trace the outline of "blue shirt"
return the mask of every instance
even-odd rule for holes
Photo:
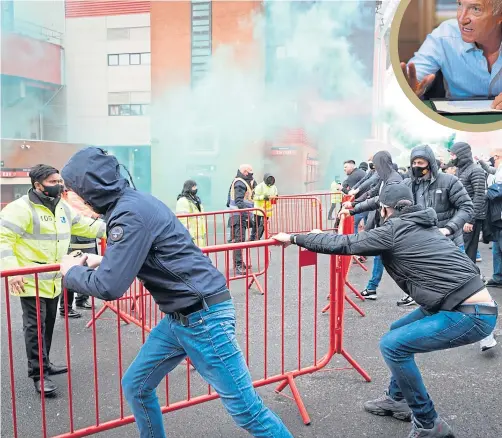
[[[419,81],[429,74],[434,74],[441,69],[445,81],[446,97],[451,98],[486,97],[494,97],[502,92],[502,57],[499,50],[499,56],[492,68],[491,74],[488,70],[488,63],[481,50],[474,43],[467,43],[462,40],[461,33],[456,18],[444,22],[429,35],[413,58],[409,62],[416,63],[417,77]]]

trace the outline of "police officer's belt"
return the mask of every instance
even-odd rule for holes
[[[231,299],[231,295],[228,289],[224,291],[203,298],[207,306],[208,307],[218,304]],[[204,309],[204,305],[202,301],[200,301],[176,312],[172,312],[171,315],[176,319],[180,319],[180,317],[186,317],[193,313]]]

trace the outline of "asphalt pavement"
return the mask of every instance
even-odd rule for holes
[[[295,381],[312,421],[310,427],[303,424],[296,405],[291,399],[274,393],[275,384],[258,389],[267,405],[281,417],[295,437],[365,438],[406,438],[411,425],[394,419],[371,416],[362,409],[363,402],[381,395],[388,383],[389,374],[379,352],[378,341],[388,328],[389,324],[415,308],[399,309],[395,302],[403,295],[388,275],[384,273],[377,302],[357,302],[367,314],[364,318],[348,307],[345,312],[344,347],[371,376],[373,382],[367,383],[355,370],[329,370],[299,377]],[[317,360],[327,349],[327,316],[319,312],[326,302],[328,271],[327,257],[319,256],[317,304],[314,300],[315,273],[312,268],[304,268],[300,294],[298,288],[297,255],[295,248],[286,250],[284,317],[284,339],[281,335],[281,249],[274,249],[268,279],[267,323],[268,347],[265,361],[264,298],[253,287],[246,298],[243,280],[233,282],[231,288],[237,311],[237,333],[240,345],[249,356],[250,369],[254,378],[263,378],[265,362],[269,377],[281,369],[281,351],[284,345],[286,369],[313,364],[313,338],[317,339]],[[478,343],[464,347],[416,356],[425,383],[438,411],[454,429],[458,438],[502,438],[502,401],[501,397],[502,357],[501,345],[481,354]],[[96,406],[99,413],[99,423],[120,417],[120,402],[117,339],[117,320],[109,310],[97,324],[97,340],[99,397],[95,396],[95,383],[92,358],[93,344],[92,330],[85,328],[90,314],[87,310],[84,318],[70,321],[74,425],[76,429],[96,424]],[[167,413],[164,418],[167,436],[181,438],[249,437],[235,425],[218,400]],[[40,399],[27,376],[20,306],[16,299],[11,299],[18,436],[22,438],[42,437]],[[69,431],[69,403],[66,374],[52,378],[60,387],[57,397],[46,399],[48,437]],[[2,291],[2,437],[13,437],[5,310],[5,295]],[[168,389],[163,382],[158,390],[161,403],[178,401],[186,397],[186,366],[180,366],[170,374]],[[121,331],[123,371],[133,359],[141,344],[141,329],[136,326],[122,324]],[[58,317],[50,360],[56,363],[64,363],[66,359],[64,321]],[[119,438],[139,436],[135,424],[102,432],[96,436]],[[349,280],[361,291],[365,286],[370,273],[353,266]],[[195,371],[190,371],[191,398],[208,391]],[[480,244],[483,262],[479,265],[487,277],[491,274],[491,252],[486,245]],[[346,367],[343,357],[335,356],[328,368]],[[246,306],[249,312],[249,337],[245,336]],[[496,300],[502,303],[502,289],[492,291]],[[131,412],[123,401],[124,416]],[[500,321],[495,334],[500,334]],[[371,270],[371,258],[366,265]],[[299,338],[301,342],[300,355],[298,351]],[[283,394],[291,395],[287,387]],[[298,319],[299,302],[302,310]],[[298,337],[299,322],[302,328]]]

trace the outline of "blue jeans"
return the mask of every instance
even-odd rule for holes
[[[493,241],[492,244],[493,266],[493,274],[492,278],[496,283],[502,283],[502,252],[501,247],[499,241]]]
[[[380,348],[384,359],[392,374],[388,395],[395,400],[405,399],[412,411],[415,418],[421,423],[428,426],[432,424],[437,416],[434,406],[425,387],[420,373],[414,359],[415,354],[447,349],[477,342],[486,337],[492,332],[496,324],[497,316],[493,315],[468,314],[452,311],[441,311],[431,314],[420,308],[393,323],[389,332],[384,335],[380,342]]]
[[[368,216],[368,212],[365,212],[361,213],[355,214],[354,219],[354,234],[358,234],[358,228],[361,221],[362,220],[366,220],[367,216]]]
[[[164,438],[165,434],[159,402],[156,393],[156,388],[166,375],[188,356],[196,369],[220,396],[224,406],[237,424],[255,437],[292,438],[292,435],[278,417],[266,407],[254,388],[244,357],[235,337],[235,310],[232,301],[228,300],[204,310],[190,314],[185,327],[170,315],[166,315],[152,331],[122,379],[124,393],[133,413],[142,438]]]
[[[372,276],[368,283],[366,288],[369,290],[377,290],[378,287],[383,275],[384,269],[384,267],[380,256],[375,256],[373,261],[373,265]]]

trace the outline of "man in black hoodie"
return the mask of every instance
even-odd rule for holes
[[[293,438],[280,419],[266,407],[254,388],[243,354],[235,339],[235,310],[225,278],[195,244],[187,229],[167,206],[151,195],[131,188],[127,180],[121,176],[117,159],[98,148],[90,147],[78,151],[63,168],[62,175],[67,186],[80,196],[96,213],[105,215],[108,240],[104,257],[95,256],[86,267],[87,256],[78,259],[66,255],[61,262],[61,272],[64,276],[63,283],[66,288],[105,300],[115,300],[124,295],[136,277],[141,280],[164,316],[150,334],[122,379],[123,391],[133,413],[141,437],[165,438],[161,408],[156,393],[156,388],[168,373],[188,356],[199,373],[220,395],[224,405],[236,423],[254,436]]]
[[[380,218],[378,214],[379,202],[378,196],[383,187],[387,185],[401,183],[402,179],[401,175],[395,170],[395,166],[392,161],[392,157],[388,151],[379,151],[374,155],[373,160],[374,166],[380,182],[367,192],[368,199],[364,201],[344,204],[345,208],[354,206],[353,210],[343,210],[339,213],[346,213],[357,216],[365,212],[372,212],[367,216],[365,229],[368,230],[379,225]],[[373,258],[373,266],[372,275],[366,287],[361,293],[366,299],[373,300],[377,300],[377,289],[382,278],[383,274],[383,265],[380,256],[378,255]]]
[[[437,161],[431,148],[427,145],[413,147],[410,155],[411,173],[411,178],[404,180],[404,184],[411,188],[414,198],[414,203],[425,208],[430,207],[436,212],[440,231],[458,246],[462,245],[462,230],[465,223],[470,220],[473,212],[472,202],[461,182],[453,175],[440,172],[437,165]],[[405,295],[397,302],[397,306],[407,306],[414,305],[415,301],[409,296]]]
[[[461,181],[473,203],[474,212],[470,219],[464,224],[463,231],[463,242],[466,254],[475,262],[479,241],[479,237],[483,226],[483,222],[486,217],[486,179],[484,170],[475,164],[473,158],[470,144],[459,142],[453,145],[450,151],[452,162],[457,168],[457,176]]]
[[[482,282],[476,265],[463,253],[439,230],[436,212],[432,209],[413,204],[414,194],[404,183],[385,185],[379,196],[380,216],[384,222],[382,226],[356,235],[317,234],[297,235],[278,234],[273,238],[286,245],[293,243],[310,251],[324,254],[357,255],[381,255],[385,269],[401,289],[411,296],[421,307],[392,324],[389,332],[380,340],[380,348],[385,361],[391,372],[391,381],[388,389],[382,397],[365,403],[364,407],[368,412],[381,416],[389,416],[408,421],[413,418],[413,425],[409,438],[445,438],[454,436],[448,424],[438,416],[414,359],[415,354],[448,349],[477,342],[491,333],[496,324],[498,312],[497,306]]]

